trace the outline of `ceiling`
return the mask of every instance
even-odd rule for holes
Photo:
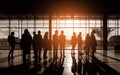
[[[105,13],[109,15],[114,14],[119,14],[120,12],[120,7],[119,0],[0,0],[0,13],[5,14],[9,14],[7,15],[12,14],[103,14]]]

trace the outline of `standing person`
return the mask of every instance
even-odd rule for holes
[[[20,43],[20,45],[23,50],[23,57],[22,55],[23,59],[23,66],[26,66],[26,60],[28,60],[30,64],[30,54],[32,41],[32,37],[29,32],[28,29],[25,29],[23,34],[22,35]]]
[[[96,52],[96,48],[97,44],[96,39],[94,33],[95,35],[95,33],[94,29],[91,33],[91,45],[92,53],[92,57],[94,57],[94,53]]]
[[[77,40],[76,33],[74,32],[72,37],[71,40],[72,48],[71,53],[75,54],[75,52],[74,52]]]
[[[38,54],[37,47],[37,41],[38,43],[36,32],[34,30],[33,35],[32,45],[33,45],[34,56],[33,56],[35,60],[36,63],[37,61],[37,52]]]
[[[15,43],[15,39],[14,34],[16,33],[12,32],[11,31],[11,35],[8,36],[8,42],[10,46],[10,50],[8,55],[8,59],[12,59],[11,58],[13,59],[14,58],[13,54],[14,54]]]
[[[66,37],[64,34],[64,31],[61,31],[61,35],[59,37],[60,49],[61,56],[63,53],[64,58],[65,56],[65,49]]]
[[[58,51],[58,45],[59,41],[58,30],[56,30],[54,35],[53,36],[53,43],[54,53],[53,51],[54,55],[53,53],[54,58],[59,58],[57,57]]]
[[[78,53],[81,54],[82,54],[82,35],[81,34],[83,33],[79,32],[78,39]]]
[[[90,44],[91,43],[90,40],[90,36],[91,35],[87,34],[85,40],[85,47],[87,58],[89,56]]]
[[[41,31],[39,29],[38,33],[37,38],[38,43],[37,44],[38,50],[37,48],[39,55],[38,53],[39,60],[40,62],[41,58],[41,53],[43,41],[42,34],[41,36]]]
[[[47,58],[47,52],[49,48],[50,45],[48,37],[48,32],[45,32],[44,39],[43,44],[44,42],[44,56],[43,54],[44,58]]]

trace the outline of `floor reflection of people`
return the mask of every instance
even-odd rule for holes
[[[8,62],[9,67],[13,67],[14,66],[14,62],[13,59],[10,59]]]
[[[83,75],[87,75],[87,73],[89,66],[88,67],[89,60],[84,60],[83,69]]]
[[[75,75],[76,75],[77,68],[77,64],[76,59],[74,54],[72,54],[72,61],[71,72]]]
[[[80,53],[78,56],[78,67],[77,68],[79,69],[77,70],[79,75],[82,75],[82,57]]]
[[[50,69],[51,73],[50,71],[51,75],[62,75],[64,69],[63,65],[64,61],[64,57],[60,56],[60,57],[61,58],[57,59],[54,60]],[[48,75],[48,74],[47,73],[47,75]]]
[[[94,62],[91,62],[90,59],[87,59],[87,56],[84,61],[83,68],[83,75],[97,75],[97,69],[95,68],[97,68]]]

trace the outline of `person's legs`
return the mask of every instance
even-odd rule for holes
[[[39,51],[39,62],[41,59],[41,46],[38,51]]]
[[[65,45],[63,45],[63,55],[65,58]]]
[[[26,52],[24,48],[23,50],[23,57],[22,55],[23,61],[23,66],[26,66]]]
[[[60,53],[62,57],[62,45],[60,43]]]
[[[13,53],[14,55],[14,47],[16,46],[11,46],[11,58],[14,58]]]

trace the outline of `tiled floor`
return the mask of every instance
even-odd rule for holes
[[[48,58],[47,59],[43,59],[36,65],[34,65],[33,53],[31,50],[31,64],[29,64],[29,68],[25,69],[26,68],[22,67],[22,51],[20,50],[15,50],[14,54],[15,58],[14,57],[13,61],[8,62],[7,57],[9,50],[1,50],[0,53],[1,51],[0,58],[0,73],[1,73],[0,75],[19,75],[23,74],[22,75],[30,73],[28,74],[33,75],[91,75],[88,73],[89,74],[84,73],[84,69],[87,68],[89,68],[89,66],[86,66],[85,68],[85,61],[82,59],[85,59],[86,55],[85,54],[81,55],[78,55],[78,53],[76,49],[75,54],[71,55],[71,51],[70,50],[66,50],[65,53],[66,57],[60,56],[60,54],[58,54],[59,59],[53,59],[53,51],[48,51],[48,55],[47,53]],[[97,50],[97,53],[95,54],[98,59],[111,67],[120,73],[120,53],[116,52],[115,52],[112,50],[105,52],[104,52],[101,50]],[[96,75],[100,75],[97,71],[96,74]],[[43,52],[42,50],[42,54],[43,56]],[[58,53],[60,53],[59,51]]]

